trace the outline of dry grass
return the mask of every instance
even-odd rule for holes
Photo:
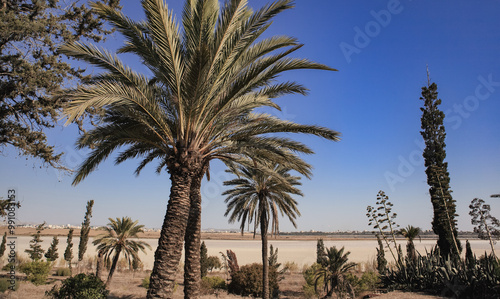
[[[130,272],[116,272],[109,287],[110,291],[109,299],[136,299],[145,298],[147,291],[141,285],[143,278],[150,274],[146,271],[134,272]],[[16,292],[8,292],[0,294],[0,298],[13,299],[42,299],[46,298],[44,294],[66,277],[50,276],[47,284],[41,286],[37,286],[25,281],[23,276],[19,274],[20,286]],[[292,271],[285,275],[285,279],[280,282],[281,299],[306,298],[302,289],[305,282],[301,273],[297,271]],[[388,294],[372,294],[378,299],[394,299],[398,298],[419,299],[434,299],[439,297],[413,293],[393,292]],[[224,291],[219,291],[218,293],[209,295],[204,295],[199,298],[204,299],[221,298],[236,299],[240,299],[244,297],[228,294]],[[183,298],[183,289],[181,284],[177,288],[173,298],[178,299]],[[182,273],[177,276],[177,281],[182,282]],[[224,277],[224,273],[211,273],[211,275],[216,275]],[[4,275],[7,273],[3,272],[0,274]],[[368,295],[365,293],[359,296]]]

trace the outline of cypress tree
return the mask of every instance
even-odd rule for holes
[[[434,212],[432,224],[433,231],[438,235],[438,239],[437,244],[443,257],[450,256],[458,257],[462,249],[459,240],[457,239],[456,204],[451,195],[449,174],[447,168],[445,145],[445,128],[443,123],[445,115],[438,107],[441,103],[441,99],[438,100],[437,85],[428,81],[428,85],[422,88],[422,96],[420,99],[424,101],[424,107],[420,108],[422,112],[421,123],[421,134],[426,144],[423,154],[426,170],[427,180],[429,187],[429,191]]]
[[[83,222],[82,225],[80,236],[79,248],[78,257],[78,261],[82,261],[87,248],[88,238],[89,238],[90,226],[90,219],[92,216],[92,208],[95,200],[91,200],[87,202],[86,211],[85,217]]]
[[[0,256],[1,258],[4,254],[6,249],[6,238],[7,232],[5,232],[3,236],[1,245],[0,246]]]
[[[205,243],[203,242],[202,241],[200,248],[200,260],[201,272],[201,276],[202,278],[206,276],[208,271],[208,251]]]
[[[55,237],[54,235],[53,240],[49,248],[45,254],[47,261],[56,261],[59,256],[57,246],[59,242],[59,241],[56,235]]]
[[[71,261],[73,257],[72,247],[73,247],[72,239],[73,235],[73,230],[72,227],[69,231],[67,239],[67,246],[64,254],[64,258],[69,264],[70,273],[72,269],[71,262]]]
[[[320,264],[321,265],[325,265],[326,263],[326,254],[323,239],[321,238],[317,240],[317,259],[316,263]]]
[[[44,228],[45,222],[44,223],[37,226],[37,232],[33,235],[33,239],[30,242],[30,249],[26,249],[25,251],[30,257],[33,261],[37,261],[41,259],[43,257],[44,251],[41,247],[41,243],[43,242],[40,237],[41,232]]]

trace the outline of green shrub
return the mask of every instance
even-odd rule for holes
[[[142,281],[141,286],[147,289],[149,289],[150,280],[150,276],[145,277]]]
[[[0,293],[2,293],[9,289],[9,288],[11,285],[11,280],[8,278],[0,278]],[[15,282],[14,287],[14,291],[15,291],[19,288],[19,284],[16,278],[14,281]]]
[[[63,281],[62,285],[58,290],[55,285],[52,290],[46,293],[46,295],[52,298],[57,299],[105,299],[109,293],[109,291],[105,289],[105,285],[101,279],[92,274],[88,275],[82,273],[72,277],[71,277]]]
[[[262,294],[262,264],[255,263],[248,265],[241,266],[238,271],[231,276],[231,281],[228,287],[228,292],[238,295],[260,297]],[[271,294],[275,294],[279,291],[279,287],[277,282],[278,274],[274,267],[269,267],[269,289]]]
[[[224,278],[217,276],[213,276],[209,277],[207,276],[202,278],[202,287],[208,289],[226,289],[226,283],[224,279]]]
[[[303,287],[303,289],[305,293],[308,298],[316,297],[319,295],[319,291],[324,284],[323,282],[323,278],[321,276],[318,280],[317,284],[317,288],[315,288],[315,273],[322,267],[321,265],[317,263],[313,263],[310,267],[306,268],[303,272],[303,276],[306,282],[306,283]]]
[[[21,265],[20,270],[21,272],[26,274],[29,281],[36,285],[40,285],[45,284],[50,271],[52,267],[52,263],[50,262],[36,261],[32,261]]]
[[[71,274],[71,270],[68,268],[60,268],[56,270],[56,275],[59,276],[70,276]]]

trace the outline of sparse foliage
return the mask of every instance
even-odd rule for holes
[[[392,212],[393,204],[389,201],[389,197],[385,193],[384,191],[378,191],[377,198],[376,207],[368,206],[366,215],[369,219],[369,225],[378,230],[380,235],[385,242],[387,247],[391,253],[393,257],[395,262],[398,263],[401,259],[397,246],[396,240],[395,236],[397,231],[396,230],[399,226],[395,221],[397,214]],[[394,250],[396,253],[395,255]]]
[[[472,210],[468,213],[471,217],[471,224],[475,226],[474,230],[478,235],[479,239],[488,240],[490,244],[493,256],[495,256],[498,261],[498,257],[495,252],[494,245],[497,242],[495,241],[500,239],[500,221],[495,217],[491,215],[491,209],[490,205],[486,204],[483,199],[475,198],[468,207]]]

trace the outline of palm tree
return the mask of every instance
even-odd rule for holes
[[[419,227],[415,227],[411,225],[409,225],[405,228],[401,229],[400,233],[407,239],[407,245],[406,247],[407,251],[407,255],[410,260],[415,261],[417,257],[416,252],[415,246],[413,240],[417,237],[421,238],[420,237],[421,230]]]
[[[326,249],[325,264],[316,271],[315,275],[315,289],[317,289],[318,281],[323,281],[326,294],[324,298],[331,297],[334,291],[336,290],[341,293],[345,291],[353,293],[353,289],[349,282],[345,279],[345,275],[354,267],[356,266],[356,263],[348,262],[349,251],[344,254],[344,246],[339,250],[335,246]]]
[[[130,265],[134,259],[139,260],[138,254],[139,250],[145,253],[145,247],[151,250],[151,246],[147,242],[141,241],[130,240],[130,238],[138,238],[137,234],[143,231],[143,225],[137,225],[139,221],[133,221],[128,217],[124,217],[120,218],[116,218],[116,220],[109,218],[110,223],[105,227],[106,233],[96,237],[92,244],[97,245],[97,250],[104,258],[109,265],[112,254],[113,255],[109,274],[106,282],[106,286],[110,283],[121,253],[122,253]]]
[[[142,0],[146,21],[137,22],[129,19],[120,12],[102,4],[93,4],[93,8],[116,27],[126,37],[126,44],[117,52],[135,54],[152,73],[149,77],[137,73],[123,64],[116,55],[87,44],[74,43],[63,46],[60,52],[104,69],[104,73],[94,75],[82,86],[66,90],[59,95],[69,102],[65,110],[69,123],[78,120],[89,110],[100,112],[99,125],[82,135],[77,142],[79,148],[90,147],[92,151],[78,169],[73,183],[78,184],[115,150],[123,148],[116,160],[117,164],[132,158],[141,158],[136,174],[153,161],[158,162],[156,171],[169,170],[171,184],[170,195],[153,266],[148,297],[171,297],[183,244],[185,243],[186,258],[185,297],[194,298],[199,295],[199,260],[201,205],[200,186],[212,160],[219,159],[228,164],[250,156],[257,160],[265,158],[278,162],[288,163],[302,174],[308,174],[310,170],[296,154],[313,152],[303,144],[283,137],[269,136],[274,133],[284,132],[313,134],[331,140],[339,140],[339,133],[324,127],[296,124],[266,114],[253,112],[257,108],[267,106],[279,109],[272,99],[287,94],[306,94],[306,88],[296,82],[276,82],[277,76],[283,72],[296,69],[312,69],[335,70],[324,65],[307,60],[286,57],[301,47],[295,38],[281,36],[258,39],[269,26],[273,17],[292,6],[292,0],[279,0],[253,13],[245,0],[228,1],[222,8],[217,0],[190,0],[186,2],[182,18],[183,31],[162,0]]]
[[[297,208],[297,203],[290,195],[302,195],[301,191],[294,186],[300,185],[300,177],[289,175],[290,169],[280,164],[263,162],[252,167],[240,166],[233,170],[239,178],[224,182],[224,185],[235,187],[224,192],[223,195],[227,195],[226,201],[227,205],[226,216],[230,214],[229,223],[236,221],[241,222],[240,227],[243,235],[244,229],[246,224],[254,223],[254,238],[258,226],[260,226],[262,245],[263,281],[263,285],[262,298],[266,299],[269,298],[269,274],[268,251],[268,230],[271,225],[271,234],[277,234],[279,231],[279,213],[288,218],[296,228],[295,218],[301,214]]]

